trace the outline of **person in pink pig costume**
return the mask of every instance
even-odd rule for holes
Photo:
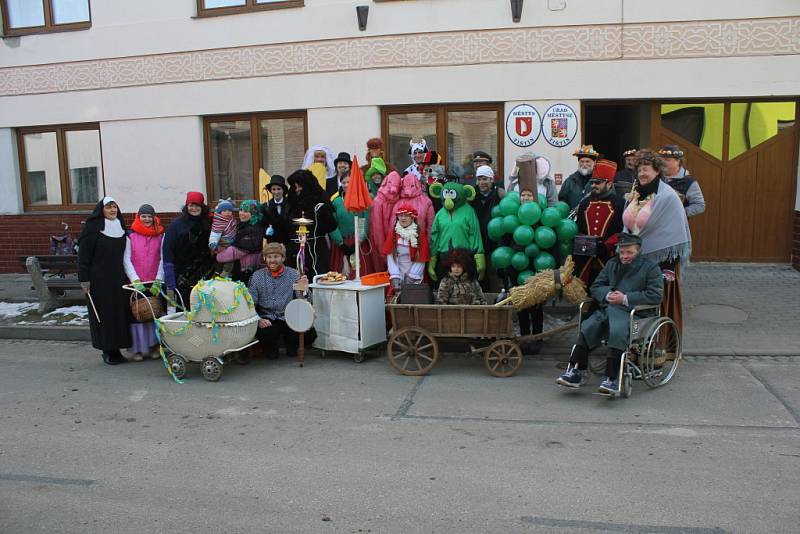
[[[417,212],[417,222],[420,232],[430,236],[432,226],[435,215],[432,200],[424,192],[420,180],[414,175],[408,172],[401,180],[401,187],[399,195],[399,200],[394,206],[392,211],[394,220],[401,205],[411,205]]]
[[[386,257],[381,246],[376,245],[384,242],[389,229],[393,227],[396,220],[395,207],[399,200],[401,187],[401,177],[396,171],[392,171],[385,178],[373,200],[370,210],[370,240],[373,245],[373,254],[375,262],[374,266],[379,272],[387,269]]]

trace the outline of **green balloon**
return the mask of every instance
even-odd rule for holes
[[[565,241],[561,241],[558,245],[559,253],[562,259],[564,259],[568,256],[572,254],[573,248],[573,240],[569,239],[571,240]]]
[[[514,252],[512,248],[508,246],[501,246],[494,250],[491,255],[491,265],[496,269],[501,269],[509,267]]]
[[[568,241],[572,239],[577,235],[578,231],[578,226],[576,222],[569,219],[563,219],[556,225],[556,231],[559,241]]]
[[[545,252],[541,252],[534,260],[534,266],[537,272],[548,269],[554,269],[556,266],[556,261],[552,254]]]
[[[506,215],[503,219],[503,226],[504,232],[510,234],[514,232],[519,225],[519,220],[516,215]]]
[[[495,205],[491,210],[491,217],[495,218],[496,217],[502,217],[502,213],[501,213],[499,205]]]
[[[536,228],[535,233],[535,242],[539,247],[541,249],[548,249],[552,247],[556,242],[557,238],[556,233],[550,228],[545,226],[541,226]]]
[[[568,217],[569,214],[571,210],[569,206],[566,202],[562,201],[559,201],[554,207],[559,210],[562,219]]]
[[[561,220],[560,214],[558,210],[554,207],[550,207],[543,210],[541,218],[541,224],[548,227],[555,228]]]
[[[497,241],[504,235],[505,231],[503,225],[503,217],[498,217],[490,220],[487,226],[487,233],[490,239]]]
[[[533,229],[529,226],[527,226],[522,224],[516,228],[513,233],[513,239],[515,243],[522,246],[526,246],[532,243],[534,239],[535,234]]]
[[[511,261],[511,266],[517,271],[522,271],[528,268],[529,264],[529,258],[522,251],[518,251],[512,256]]]
[[[547,200],[545,196],[546,195],[540,194],[538,196],[538,203],[539,207],[543,210],[547,208]]]
[[[526,270],[524,271],[519,273],[518,277],[517,278],[517,283],[520,285],[524,284],[530,277],[534,275],[534,272],[530,270]]]
[[[504,198],[510,198],[514,200],[518,203],[520,203],[521,202],[520,197],[520,193],[517,191],[511,191],[506,194]]]
[[[518,217],[521,223],[532,226],[536,224],[540,219],[541,215],[541,208],[535,202],[528,202],[521,205],[518,211]]]
[[[499,204],[501,214],[505,216],[516,215],[518,211],[520,203],[513,198],[504,197]]]
[[[532,243],[527,246],[526,247],[524,253],[530,258],[535,258],[540,252],[540,248],[534,243]]]

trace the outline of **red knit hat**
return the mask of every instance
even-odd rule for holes
[[[194,191],[193,191],[187,193],[186,198],[185,205],[192,204],[205,205],[205,199],[203,193]]]
[[[415,219],[417,218],[418,214],[417,210],[413,206],[406,204],[402,204],[398,209],[396,213],[398,216],[405,214],[411,215]]]
[[[599,159],[596,163],[593,171],[592,178],[602,179],[612,183],[614,180],[617,168],[617,163],[606,159]]]

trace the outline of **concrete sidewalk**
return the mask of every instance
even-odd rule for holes
[[[800,273],[787,264],[694,263],[683,274],[684,315],[684,353],[688,355],[800,355]],[[88,339],[88,330],[80,327],[18,326],[0,326],[0,338],[16,338],[80,340]],[[0,279],[0,302],[36,302],[36,295],[31,290],[28,274],[1,274]],[[543,352],[559,356],[568,353],[575,333],[567,332],[545,342]]]

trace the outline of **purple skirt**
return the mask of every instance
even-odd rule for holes
[[[146,323],[131,323],[130,326],[132,338],[132,345],[129,350],[130,352],[147,354],[153,346],[158,344],[155,329],[155,323],[151,321]]]

